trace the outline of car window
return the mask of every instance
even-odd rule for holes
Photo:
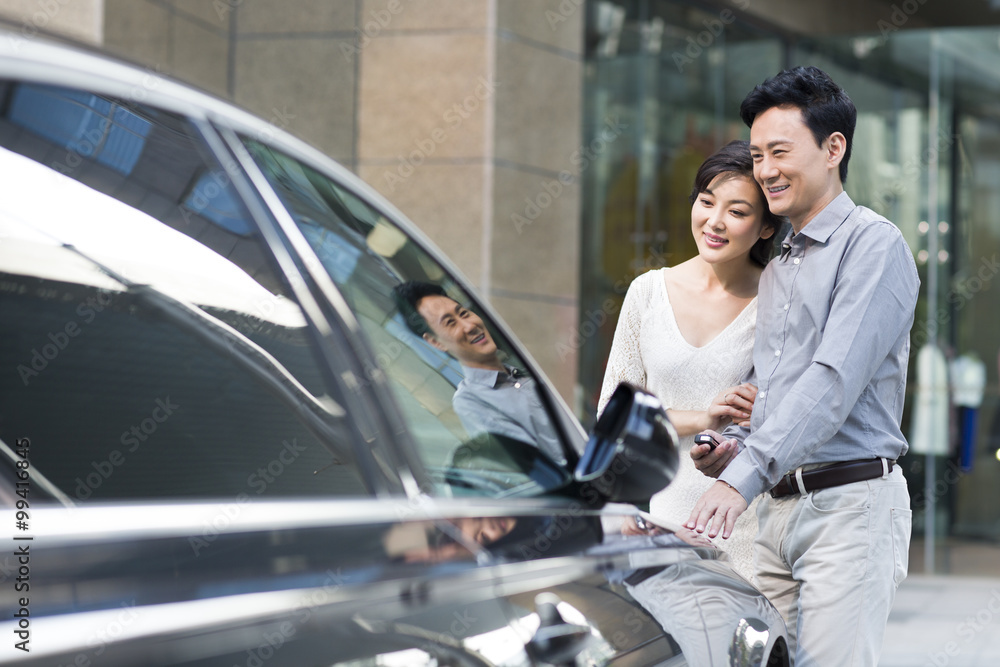
[[[436,493],[448,495],[535,495],[565,483],[565,448],[536,383],[513,347],[448,272],[393,222],[326,175],[272,147],[255,140],[245,139],[245,144],[352,309],[370,341],[378,368],[370,371],[384,373],[413,435],[423,463],[437,484]]]
[[[10,447],[27,438],[35,488],[76,501],[205,497],[359,496],[368,494],[355,462],[345,411],[322,374],[307,322],[233,188],[228,173],[206,150],[196,130],[182,118],[147,106],[77,90],[15,82],[0,83],[0,177],[5,189],[0,205],[0,437]]]

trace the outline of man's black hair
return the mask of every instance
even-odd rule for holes
[[[834,132],[841,132],[846,140],[846,149],[839,167],[841,183],[846,182],[857,115],[855,106],[845,91],[837,85],[827,73],[813,66],[805,67],[800,66],[784,71],[756,86],[744,99],[740,108],[740,115],[745,124],[750,128],[758,115],[774,107],[794,106],[800,109],[805,123],[812,133],[819,147]]]
[[[767,238],[760,238],[751,249],[749,258],[762,267],[766,266],[771,257],[775,239],[781,229],[785,219],[772,213],[767,203],[766,197],[759,183],[753,177],[753,162],[749,148],[749,142],[744,140],[735,140],[721,148],[703,162],[697,171],[689,201],[693,204],[701,193],[707,191],[712,182],[720,175],[740,176],[750,181],[758,193],[759,201],[762,208],[762,224],[764,229],[770,229],[774,232]]]
[[[433,332],[426,320],[418,311],[418,304],[424,298],[430,296],[442,296],[450,298],[440,285],[416,281],[409,281],[398,285],[393,288],[393,298],[409,329],[418,336],[422,337],[426,334],[433,336]]]

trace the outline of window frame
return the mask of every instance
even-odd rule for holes
[[[587,435],[580,423],[553,389],[535,361],[492,307],[484,301],[461,271],[435,247],[431,241],[395,207],[343,167],[304,143],[274,133],[266,138],[258,132],[253,140],[280,152],[315,170],[354,196],[405,234],[412,243],[442,268],[452,281],[472,299],[471,307],[487,319],[514,349],[536,381],[540,398],[563,445],[569,472],[574,469],[586,444]],[[254,133],[220,118],[213,118],[212,123],[224,139],[231,154],[239,158],[244,171],[249,173],[256,189],[265,199],[279,233],[288,244],[286,251],[298,256],[303,273],[309,278],[318,298],[328,300],[328,306],[354,335],[359,344],[355,355],[367,368],[378,368],[372,345],[317,255],[250,154],[240,136]],[[400,472],[416,485],[415,491],[434,488],[414,440],[409,432],[401,409],[384,378],[372,378],[372,399],[394,427],[395,449],[386,453],[400,466]]]

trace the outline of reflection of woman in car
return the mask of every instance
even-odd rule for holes
[[[523,371],[502,361],[497,345],[482,319],[447,295],[440,285],[420,282],[408,282],[393,288],[397,304],[411,330],[436,348],[450,354],[460,362],[465,377],[458,385],[452,402],[455,411],[470,436],[489,434],[502,436],[533,445],[561,465],[566,461],[560,441],[540,400],[534,380]]]
[[[692,436],[706,429],[720,430],[732,421],[748,422],[757,387],[739,383],[751,368],[758,280],[770,255],[771,239],[782,221],[770,213],[762,192],[753,178],[753,165],[747,141],[730,142],[704,162],[698,170],[691,196],[691,225],[699,255],[673,267],[650,271],[636,278],[630,286],[620,314],[601,393],[599,409],[603,410],[616,386],[624,380],[652,391],[668,409],[668,416],[681,437],[680,448],[684,452],[694,445]],[[688,455],[683,455],[676,479],[650,501],[650,514],[668,526],[681,526],[702,493],[715,481],[697,471]],[[754,511],[742,515],[731,538],[719,545],[730,553],[737,571],[752,579],[752,543],[757,530]],[[644,532],[631,520],[622,531],[637,534]]]

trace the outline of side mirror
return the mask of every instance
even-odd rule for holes
[[[678,436],[658,399],[650,393],[623,382],[615,391],[597,422],[574,474],[576,481],[591,486],[609,502],[643,503],[670,483],[676,475],[679,459],[677,448]]]

